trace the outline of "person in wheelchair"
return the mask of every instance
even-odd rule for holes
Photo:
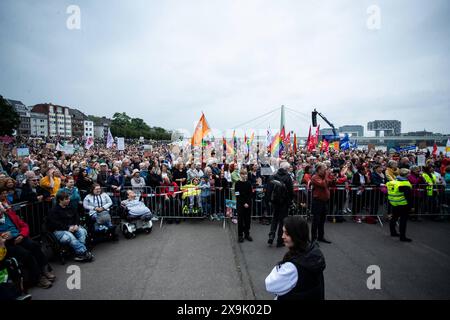
[[[88,211],[89,216],[94,222],[94,231],[97,233],[103,232],[109,234],[116,241],[115,227],[112,223],[111,216],[109,210],[113,204],[112,200],[106,193],[102,192],[101,188],[99,184],[96,183],[92,185],[91,192],[85,197],[83,201],[83,205],[84,209]]]
[[[27,280],[30,286],[35,285],[42,288],[48,288],[52,286],[52,283],[56,278],[54,274],[50,272],[51,268],[49,267],[47,258],[41,249],[40,245],[36,242],[30,239],[29,234],[29,226],[10,208],[5,208],[1,202],[0,204],[0,237],[5,240],[5,245],[8,252],[7,258],[13,257],[17,259],[19,263],[25,267],[28,272],[29,276]]]
[[[25,293],[23,286],[23,280],[20,268],[16,259],[14,258],[6,258],[7,250],[5,245],[6,239],[0,237],[0,301],[11,300],[31,300],[31,295]]]
[[[149,233],[152,228],[152,215],[150,209],[141,201],[137,197],[133,190],[127,190],[127,200],[123,200],[121,203],[121,207],[125,210],[126,221],[122,222],[121,228],[126,238],[130,238],[135,236],[135,231],[138,229],[142,229]]]
[[[47,225],[48,231],[53,233],[59,243],[70,246],[75,251],[75,261],[88,262],[93,261],[93,256],[86,247],[86,241],[87,233],[86,229],[80,226],[80,218],[78,212],[70,206],[70,198],[68,194],[63,192],[57,194],[56,199],[56,205],[51,210],[47,218]]]

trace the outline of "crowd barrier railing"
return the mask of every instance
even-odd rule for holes
[[[166,219],[202,219],[216,215],[221,218],[225,229],[226,221],[237,218],[236,199],[233,188],[227,188],[214,187],[205,192],[198,186],[186,186],[180,187],[176,186],[142,187],[134,187],[128,186],[122,188],[120,192],[112,191],[106,188],[102,190],[110,196],[114,204],[110,211],[115,225],[120,221],[119,209],[121,201],[127,199],[127,190],[133,190],[137,195],[160,221],[160,227]],[[342,218],[349,218],[376,219],[382,227],[383,221],[387,221],[392,213],[392,208],[388,200],[386,185],[375,186],[370,184],[362,187],[350,185],[337,185],[329,187],[330,195],[326,216],[334,222]],[[450,189],[442,185],[416,185],[411,189],[412,200],[410,217],[427,217],[441,219],[450,216]],[[12,209],[29,225],[30,235],[33,239],[37,239],[41,234],[44,220],[53,204],[52,199],[34,203],[17,203],[12,205]],[[287,214],[302,216],[308,219],[311,215],[313,190],[305,185],[295,185],[294,190],[294,198]],[[253,187],[253,195],[251,205],[251,215],[252,219],[269,220],[273,217],[273,207],[269,200],[264,186]]]
[[[16,212],[22,220],[26,222],[29,228],[30,233],[30,237],[34,240],[39,239],[42,233],[42,230],[45,219],[52,206],[52,200],[43,200],[43,201],[32,203],[26,202],[22,202],[11,205],[12,209]]]

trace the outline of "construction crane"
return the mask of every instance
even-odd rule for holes
[[[323,115],[315,109],[312,112],[312,123],[314,127],[317,127],[317,115],[318,115],[332,128],[333,134],[335,138],[337,137],[336,130],[333,124]]]

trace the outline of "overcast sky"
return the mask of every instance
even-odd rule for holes
[[[43,1],[0,0],[0,93],[4,97],[23,101],[26,105],[48,102],[77,108],[87,114],[111,117],[114,112],[127,112],[130,116],[143,118],[150,126],[161,126],[169,129],[184,128],[191,130],[203,110],[211,127],[226,130],[283,105],[308,116],[286,112],[287,129],[306,135],[313,105],[336,125],[359,124],[366,126],[369,120],[397,119],[402,121],[402,131],[426,130],[449,133],[450,97],[450,0],[385,0],[274,1],[254,0],[103,1],[99,0]],[[81,10],[81,30],[68,30],[66,7],[75,3]],[[375,4],[380,8],[380,29],[368,28],[368,7]],[[249,123],[249,127],[266,128],[270,121],[272,128],[279,126],[279,114]]]

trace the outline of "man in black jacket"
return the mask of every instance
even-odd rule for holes
[[[20,199],[21,202],[28,202],[33,203],[42,201],[50,197],[50,193],[44,189],[39,186],[39,179],[32,170],[25,173],[26,179],[26,184],[22,188]]]
[[[97,183],[103,188],[107,188],[108,186],[108,177],[109,179],[108,165],[105,163],[101,163],[100,166],[100,170],[97,176]]]
[[[88,231],[79,225],[79,216],[77,211],[70,207],[70,199],[68,194],[64,192],[57,193],[56,200],[57,204],[51,210],[47,218],[47,226],[49,231],[53,233],[60,243],[70,245],[74,250],[76,255],[75,260],[78,261],[92,261],[93,257],[91,253],[86,249],[85,242]]]
[[[281,247],[284,245],[282,240],[283,230],[282,231],[284,218],[288,216],[289,207],[294,197],[293,183],[288,171],[291,165],[286,161],[280,162],[280,167],[275,175],[271,176],[269,180],[267,190],[267,196],[272,205],[272,210],[273,214],[272,223],[270,228],[268,244],[272,245],[274,240],[276,231],[278,226],[277,247]],[[275,196],[275,194],[281,194],[284,196]],[[278,187],[279,191],[274,190]]]
[[[249,233],[251,221],[252,187],[249,181],[247,180],[248,176],[247,170],[241,167],[240,174],[240,180],[236,182],[235,187],[235,193],[237,201],[236,205],[238,217],[238,241],[243,243],[244,238],[249,241],[253,241],[253,240]]]

